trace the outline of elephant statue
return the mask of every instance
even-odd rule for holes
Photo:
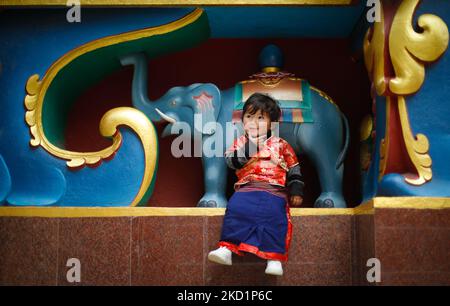
[[[235,87],[223,90],[212,84],[194,84],[187,87],[175,87],[171,89],[156,101],[150,101],[147,96],[147,59],[144,53],[133,53],[120,58],[122,66],[133,65],[134,69],[132,88],[132,105],[146,114],[151,121],[158,122],[164,120],[171,123],[163,130],[162,137],[178,133],[180,123],[187,124],[196,132],[201,133],[202,137],[202,142],[211,141],[211,137],[223,137],[224,151],[232,144],[236,131],[228,129],[221,135],[215,135],[214,123],[224,127],[232,121],[235,108]],[[327,95],[311,86],[315,90],[310,90],[311,116],[314,120],[308,123],[280,122],[278,126],[279,136],[289,142],[298,155],[303,154],[307,155],[312,162],[319,176],[321,188],[321,193],[314,203],[315,207],[330,207],[343,208],[347,206],[342,194],[343,162],[349,143],[348,121]],[[208,156],[202,153],[205,193],[197,203],[197,207],[226,207],[227,203],[226,195],[227,167],[223,156]],[[259,59],[261,68],[270,67],[281,68],[283,63],[283,57],[280,49],[274,45],[268,45],[262,51]],[[193,121],[196,114],[201,115],[203,120],[200,126]],[[203,97],[208,103],[209,107],[203,107],[205,103],[198,103]]]

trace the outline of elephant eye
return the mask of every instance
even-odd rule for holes
[[[176,100],[172,100],[171,102],[171,106],[175,106],[177,103],[177,101]]]

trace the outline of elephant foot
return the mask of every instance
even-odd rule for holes
[[[347,208],[346,203],[342,196],[336,193],[323,193],[315,202],[314,207],[317,208]]]
[[[217,205],[216,201],[211,200],[209,201],[203,200],[198,203],[197,207],[217,207]]]
[[[214,194],[205,194],[199,201],[197,205],[197,207],[204,207],[221,208],[225,208],[227,205],[227,201],[225,197]]]
[[[317,200],[314,205],[315,208],[335,208],[333,200],[329,199],[324,199],[326,200]]]

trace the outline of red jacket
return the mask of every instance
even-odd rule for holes
[[[234,187],[253,181],[266,182],[273,185],[284,186],[286,185],[286,173],[293,167],[299,164],[295,153],[289,143],[283,139],[275,136],[271,136],[264,142],[264,146],[255,154],[250,159],[241,169],[236,170],[236,174],[238,179]],[[235,140],[232,146],[225,152],[225,156],[232,154],[235,151],[243,147],[248,140],[247,136],[243,135]]]

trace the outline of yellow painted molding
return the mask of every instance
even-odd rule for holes
[[[225,208],[187,208],[183,207],[179,208],[159,207],[0,207],[0,217],[39,217],[62,218],[93,217],[133,217],[156,216],[223,216],[225,212]]]
[[[450,198],[440,197],[378,197],[374,199],[374,208],[379,209],[383,208],[384,209],[450,209]]]
[[[354,209],[350,208],[296,208],[292,208],[290,209],[291,213],[291,217],[304,216],[316,216],[337,215],[353,215],[354,213]]]
[[[195,6],[199,5],[212,6],[249,6],[253,5],[258,6],[262,5],[279,6],[306,5],[337,5],[341,6],[352,5],[356,2],[352,0],[80,0],[80,4],[83,6],[138,6],[142,7],[147,6]],[[66,6],[67,0],[3,0],[0,4],[0,6]]]
[[[225,208],[220,208],[174,207],[5,207],[0,207],[0,217],[36,217],[59,218],[100,217],[157,217],[180,216],[223,216],[225,213]],[[420,197],[377,197],[362,204],[354,208],[291,208],[291,217],[308,216],[356,215],[373,215],[376,209],[450,209],[450,198]]]
[[[374,199],[372,199],[354,208],[352,208],[353,212],[353,215],[370,215],[374,214]]]
[[[186,207],[175,208],[169,207],[0,207],[0,217],[38,217],[61,218],[94,217],[132,217],[155,216],[223,216],[225,213],[225,208],[208,208]],[[291,217],[302,216],[336,215],[372,214],[373,210],[372,201],[355,208],[343,208],[339,209],[329,208],[291,208]]]

